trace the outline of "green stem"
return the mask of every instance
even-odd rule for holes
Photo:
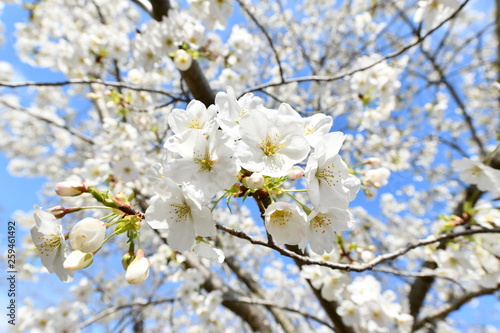
[[[302,209],[307,213],[305,214],[309,214],[312,211],[309,208],[292,195],[290,193],[286,192],[284,193],[286,194],[293,199],[296,203],[300,205]]]
[[[226,198],[227,193],[225,193],[225,194],[221,196],[221,197],[217,199],[214,205],[214,206],[210,209],[212,213],[213,211],[219,203],[225,196]]]

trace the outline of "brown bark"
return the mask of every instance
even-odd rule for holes
[[[196,60],[193,60],[191,67],[185,71],[180,71],[182,77],[193,97],[206,105],[207,107],[215,103],[215,92],[212,90],[208,81]],[[158,21],[162,21],[163,17],[168,17],[168,10],[171,8],[169,0],[150,0],[152,6],[153,12],[152,14],[154,19]]]
[[[196,268],[205,278],[204,288],[210,292],[216,290],[222,291],[224,300],[222,305],[237,315],[251,327],[254,332],[263,332],[261,333],[271,332],[271,326],[269,321],[265,314],[265,308],[261,306],[234,301],[231,299],[238,299],[238,296],[243,296],[227,286],[227,283],[219,277],[211,272],[203,265],[201,263],[197,257],[189,252],[185,252],[184,254],[186,258],[185,265],[189,268]]]

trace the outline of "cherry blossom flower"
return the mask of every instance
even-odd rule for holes
[[[324,136],[310,156],[305,171],[308,186],[307,190],[310,200],[315,207],[320,206],[324,208],[336,207],[342,209],[347,209],[349,202],[352,198],[350,189],[343,183],[350,178],[347,166],[338,154],[341,146],[344,140],[344,135],[340,132],[332,132]]]
[[[295,203],[277,202],[270,205],[266,210],[264,215],[265,217],[265,223],[267,231],[269,232],[278,243],[292,245],[298,244],[303,240],[305,233],[307,214]]]
[[[165,194],[156,198],[146,211],[146,220],[153,229],[168,229],[168,243],[173,250],[181,252],[188,250],[193,246],[196,235],[206,237],[215,235],[215,224],[210,209],[202,204],[204,197],[203,193],[192,186],[184,184],[181,188],[170,179],[166,177],[165,182]]]
[[[485,205],[478,207],[479,211],[474,215],[474,218],[478,224],[486,228],[496,227],[500,226],[500,210],[497,208],[490,205]]]
[[[133,161],[129,158],[121,158],[119,161],[115,162],[113,169],[114,171],[114,175],[119,179],[124,182],[136,181],[140,176],[139,170]]]
[[[180,134],[189,129],[198,129],[206,131],[214,127],[214,121],[216,113],[217,112],[215,107],[211,106],[207,109],[203,103],[197,100],[193,100],[188,105],[185,110],[181,109],[174,109],[168,116],[168,123],[170,127],[175,134]]]
[[[239,158],[243,167],[248,170],[255,172],[259,172],[264,175],[274,177],[285,176],[294,164],[302,161],[307,155],[310,149],[307,141],[304,137],[301,127],[301,123],[294,116],[283,115],[267,114],[259,110],[254,110],[243,117],[240,122],[241,140],[237,149]]]
[[[234,89],[228,86],[226,89],[227,92],[218,92],[215,99],[215,105],[218,109],[217,118],[216,120],[219,126],[223,129],[224,133],[228,134],[236,140],[241,138],[239,123],[242,117],[253,110],[260,109],[264,109],[262,100],[252,94],[248,93],[244,95],[239,99],[236,99]]]
[[[35,210],[35,223],[31,229],[31,237],[35,245],[39,252],[42,263],[50,273],[56,273],[59,278],[64,282],[72,282],[74,273],[65,269],[63,264],[70,252],[64,238],[62,231],[62,227],[57,221],[53,214],[43,211],[39,206],[34,206]]]
[[[336,238],[335,231],[342,231],[351,227],[354,223],[354,219],[352,215],[349,211],[332,207],[321,211],[317,208],[312,211],[308,216],[308,226],[306,230],[306,235],[305,240],[310,242],[310,244],[312,251],[318,254],[322,254],[325,252],[329,253],[334,249]]]
[[[337,313],[341,316],[344,323],[349,326],[354,326],[358,324],[361,320],[361,317],[359,311],[359,306],[358,306],[351,301],[346,299],[341,302],[339,307],[336,309]]]
[[[237,181],[237,176],[239,169],[236,159],[232,158],[234,150],[231,147],[230,141],[228,137],[223,137],[222,131],[214,131],[210,132],[207,138],[201,131],[190,129],[179,135],[172,150],[179,154],[181,158],[170,159],[166,165],[166,173],[171,175],[172,180],[178,183],[187,182],[202,190],[205,195],[209,198],[216,194],[217,191],[230,187]]]
[[[452,162],[452,166],[456,171],[460,172],[459,176],[460,180],[470,184],[475,184],[482,191],[491,191],[496,192],[500,191],[500,171],[492,168],[486,165],[481,162],[475,161],[468,159],[464,159],[460,160],[456,160]]]
[[[322,281],[321,296],[327,300],[331,301],[339,299],[341,295],[341,293],[344,288],[349,282],[349,278],[344,272],[337,270],[333,271],[329,269],[328,273],[323,276]]]
[[[294,116],[299,121],[300,121],[303,127],[303,134],[306,139],[311,147],[315,147],[318,141],[321,140],[323,136],[329,132],[333,123],[332,117],[322,113],[317,113],[311,116],[305,118],[301,117],[299,113],[294,110],[290,105],[286,103],[282,103],[278,109],[278,113],[282,115],[287,115]]]

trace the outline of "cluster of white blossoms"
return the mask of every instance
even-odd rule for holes
[[[161,22],[152,20],[141,27],[141,33],[136,35],[132,48],[136,67],[143,68],[148,72],[162,64],[161,62],[165,55],[170,54],[174,59],[177,55],[176,65],[180,63],[179,59],[182,55],[187,56],[187,53],[175,55],[181,45],[195,51],[207,43],[206,33],[206,28],[197,20],[185,11],[169,10],[169,16],[164,18]],[[185,70],[190,67],[184,68],[180,70]]]
[[[233,5],[231,0],[188,0],[188,1],[194,12],[196,16],[201,19],[208,29],[219,29],[223,30],[226,26],[227,22],[227,18],[232,14],[233,10]]]
[[[228,87],[227,92],[218,92],[214,104],[207,108],[199,101],[193,100],[185,110],[175,109],[168,115],[168,123],[174,135],[164,144],[167,152],[163,162],[155,165],[148,172],[148,178],[154,186],[156,195],[146,213],[146,220],[154,229],[168,229],[168,243],[175,251],[185,251],[192,248],[197,236],[206,237],[215,235],[215,223],[207,204],[221,191],[225,191],[222,196],[246,196],[257,192],[269,199],[264,215],[266,228],[276,241],[282,244],[305,246],[309,242],[314,252],[331,251],[334,245],[335,231],[345,230],[353,224],[353,218],[348,209],[349,202],[353,200],[360,186],[360,180],[349,173],[348,167],[338,154],[345,137],[341,132],[329,132],[332,125],[332,118],[323,114],[302,118],[290,105],[283,103],[276,109],[266,109],[260,98],[247,93],[238,100],[232,88]],[[280,186],[287,180],[296,180],[305,175],[311,208],[302,203],[275,200],[274,196],[287,192]],[[307,160],[305,171],[298,166]]]
[[[377,64],[366,70],[355,73],[350,79],[351,89],[355,92],[365,108],[363,119],[359,128],[369,128],[378,122],[387,120],[390,116],[392,111],[396,108],[396,93],[401,86],[401,82],[398,80],[399,70],[389,65],[385,61]],[[376,55],[360,57],[357,61],[358,67],[361,68],[368,66],[376,62],[380,56]]]
[[[31,238],[39,253],[42,263],[50,273],[55,273],[62,282],[72,282],[74,275],[74,271],[86,268],[92,264],[94,256],[101,248],[104,243],[112,237],[126,232],[130,243],[129,250],[122,258],[122,265],[126,271],[125,280],[130,284],[137,284],[142,282],[149,276],[150,260],[145,257],[143,248],[135,249],[134,239],[138,238],[138,231],[140,227],[140,219],[132,214],[128,217],[125,213],[122,218],[117,221],[113,221],[115,213],[108,215],[110,223],[106,223],[99,219],[88,217],[81,220],[74,225],[69,233],[63,234],[61,223],[57,221],[66,215],[86,209],[100,208],[105,209],[120,209],[132,208],[127,199],[120,195],[110,198],[108,194],[100,192],[94,188],[86,185],[80,181],[69,181],[56,184],[55,191],[59,196],[78,196],[84,193],[90,193],[96,200],[105,206],[99,207],[77,207],[65,208],[61,206],[57,206],[50,208],[46,211],[35,205],[35,223],[31,229]],[[116,226],[114,232],[106,238],[106,230],[112,226]],[[69,240],[69,246],[65,241]]]
[[[345,324],[360,332],[388,332],[390,328],[397,329],[397,332],[410,332],[412,327],[413,319],[398,302],[396,298],[396,294],[390,290],[383,290],[380,282],[370,275],[358,276],[352,280],[348,273],[319,266],[312,265],[303,267],[300,274],[302,278],[310,280],[313,286],[317,289],[321,291],[321,296],[328,301],[337,301],[339,305],[336,311],[342,318]],[[321,256],[322,259],[333,262],[340,260],[338,253],[334,250],[333,252]]]

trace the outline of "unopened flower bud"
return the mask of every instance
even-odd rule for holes
[[[264,184],[265,180],[263,176],[259,173],[253,173],[253,174],[245,178],[246,185],[249,189],[253,190],[261,188]]]
[[[75,271],[78,270],[83,269],[91,265],[93,261],[93,254],[91,253],[85,253],[78,250],[71,252],[65,260],[63,264],[64,268],[71,271]]]
[[[66,214],[66,209],[63,207],[59,205],[60,206],[55,206],[48,209],[47,210],[48,212],[52,214],[58,219],[59,219],[65,216]]]
[[[374,186],[375,188],[379,188],[388,184],[388,179],[391,173],[389,169],[382,167],[380,168],[368,170],[364,173],[364,180],[368,182]]]
[[[127,270],[127,269],[131,263],[135,258],[135,256],[133,254],[127,253],[122,257],[122,265],[125,270]]]
[[[106,229],[105,225],[99,220],[92,218],[85,218],[76,224],[71,231],[69,235],[69,239],[71,248],[75,250],[79,250],[86,253],[91,252],[97,251],[103,243],[105,237]]]
[[[366,164],[374,166],[379,165],[381,162],[380,158],[376,157],[369,157],[371,158],[367,158],[363,163],[364,164]]]
[[[292,168],[287,175],[290,180],[297,180],[303,177],[305,172],[304,169],[299,166],[293,166]]]
[[[145,256],[144,258],[144,253],[142,249],[137,251],[136,258],[131,262],[126,271],[125,277],[127,282],[130,284],[138,284],[143,282],[147,278],[149,274],[150,262]]]
[[[182,71],[187,71],[191,66],[192,62],[192,58],[190,54],[184,50],[180,49],[176,51],[174,59],[174,63],[177,68],[178,69]]]
[[[67,181],[65,182],[61,182],[56,184],[55,188],[55,192],[60,196],[77,196],[83,193],[87,192],[87,186],[81,181]]]
[[[59,205],[57,206],[52,207],[46,210],[52,214],[58,219],[62,218],[63,217],[67,214],[68,214],[79,211],[82,209],[79,207],[74,207],[66,208],[62,206]]]

